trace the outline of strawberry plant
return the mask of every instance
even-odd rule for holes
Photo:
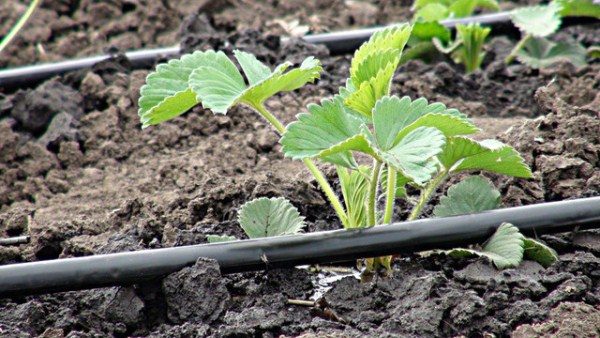
[[[509,64],[516,58],[521,62],[533,68],[543,68],[559,61],[565,61],[579,67],[586,64],[586,49],[578,43],[573,41],[553,42],[546,38],[556,32],[560,26],[564,16],[587,16],[600,18],[600,6],[587,0],[561,0],[545,5],[526,7],[512,11],[511,18],[514,24],[522,32],[522,37],[504,61]]]
[[[309,57],[298,68],[286,62],[272,70],[250,54],[234,50],[234,56],[243,71],[243,75],[225,53],[212,51],[196,52],[158,66],[156,71],[148,76],[146,85],[141,88],[139,114],[144,128],[175,117],[200,104],[218,114],[224,114],[236,105],[246,106],[261,115],[281,136],[282,151],[286,157],[304,162],[331,203],[344,228],[349,229],[363,228],[393,222],[395,199],[405,199],[414,204],[408,220],[418,219],[432,196],[448,178],[463,173],[484,171],[516,177],[528,178],[533,174],[516,150],[510,146],[494,140],[477,141],[470,136],[480,131],[466,115],[441,103],[430,103],[424,98],[399,97],[391,94],[392,80],[413,27],[403,23],[377,32],[353,54],[348,78],[338,94],[307,107],[307,111],[298,115],[297,120],[286,127],[264,106],[264,102],[278,92],[294,90],[318,78],[322,68],[319,61]],[[250,238],[297,233],[303,227],[303,221],[296,210],[287,200],[262,198],[245,204],[240,211],[238,220]],[[451,215],[450,211],[473,212],[496,207],[497,203],[475,199],[466,204],[480,208],[457,207],[462,200],[472,195],[493,196],[492,187],[475,184],[468,189],[452,188],[433,214],[438,216]],[[343,204],[315,164],[317,160],[335,166],[339,180]],[[367,271],[373,270],[380,266],[390,268],[391,257],[367,259]],[[210,241],[228,240],[232,238],[213,236]],[[409,191],[418,191],[418,197],[414,202]],[[379,209],[381,199],[384,208]]]
[[[473,24],[465,25],[459,24],[456,26],[457,34],[456,39],[447,47],[443,46],[444,42],[437,37],[434,37],[432,41],[434,46],[440,51],[447,54],[451,53],[453,60],[457,63],[462,63],[465,67],[466,72],[469,73],[479,69],[485,55],[483,49],[485,41],[491,30],[490,28],[485,28],[478,24]]]

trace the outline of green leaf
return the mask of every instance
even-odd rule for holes
[[[560,13],[562,17],[571,16],[592,17],[600,20],[600,4],[591,0],[553,0],[562,6]]]
[[[561,9],[560,5],[556,3],[550,3],[552,4],[527,7],[514,10],[511,13],[511,18],[515,26],[519,28],[523,33],[531,35],[535,37],[545,37],[555,32],[559,27],[561,23],[561,20],[559,12]]]
[[[472,15],[478,3],[478,0],[456,0],[449,6],[449,11],[453,17],[458,18],[464,17]]]
[[[397,65],[397,63],[391,63],[385,68],[379,71],[379,73],[368,81],[362,83],[358,89],[348,95],[344,102],[347,106],[364,115],[370,117],[372,113],[372,110],[377,100],[389,93],[392,78]]]
[[[322,69],[320,61],[312,57],[308,57],[301,63],[300,67],[296,68],[284,73],[284,71],[287,67],[278,66],[271,76],[256,85],[249,87],[243,95],[242,100],[249,103],[255,103],[259,104],[263,102],[267,99],[280,92],[293,91],[303,86],[307,83],[311,83],[320,76]],[[292,63],[287,63],[290,67]]]
[[[479,8],[486,9],[494,11],[498,11],[500,8],[498,2],[495,0],[478,0],[477,3],[476,7]]]
[[[371,111],[376,101],[383,96],[389,93],[391,81],[400,59],[404,48],[410,36],[412,27],[406,23],[400,25],[392,26],[377,32],[372,35],[368,42],[364,43],[355,53],[351,63],[350,72],[350,82],[346,88],[348,92],[345,96],[345,104],[350,108],[368,117],[371,117]]]
[[[566,61],[577,67],[581,67],[586,65],[586,49],[577,42],[561,42],[555,43],[543,38],[531,38],[526,43],[523,48],[518,51],[517,57],[519,61],[535,69],[547,67],[559,61]]]
[[[461,248],[457,249],[453,249],[447,252],[450,257],[461,258],[476,256],[484,257],[490,259],[498,269],[501,269],[518,266],[521,262],[523,258],[524,237],[515,226],[509,223],[503,223],[485,245],[482,251]]]
[[[445,43],[450,41],[451,37],[450,30],[435,20],[434,22],[415,22],[413,25],[412,33],[409,41],[409,45],[413,45],[410,42],[415,39],[419,41],[430,41],[434,38],[437,38],[441,41]]]
[[[388,61],[391,62],[396,58],[400,58],[402,51],[410,36],[412,27],[407,24],[401,24],[388,27],[374,33],[367,42],[362,44],[360,48],[355,53],[351,62],[350,75],[354,79],[359,71],[372,56],[391,49],[396,51],[398,55],[388,55]],[[387,63],[378,62],[382,66],[375,71],[372,71],[370,77],[374,77],[383,69],[387,67]],[[359,82],[354,82],[353,85],[358,88],[361,83]],[[365,81],[368,80],[361,76],[361,81]]]
[[[234,50],[234,55],[236,59],[240,65],[250,85],[254,85],[262,81],[267,78],[271,75],[271,70],[265,65],[257,59],[254,55],[238,50]]]
[[[509,223],[502,223],[495,233],[483,247],[483,254],[491,258],[495,265],[500,269],[511,267],[515,267],[519,265],[523,258],[523,241],[524,237],[515,226]]]
[[[188,82],[191,89],[196,93],[198,101],[202,101],[203,107],[210,109],[215,113],[225,114],[231,107],[239,103],[244,103],[250,105],[259,105],[267,99],[279,92],[295,90],[305,84],[318,78],[322,69],[319,61],[311,57],[304,60],[300,67],[285,72],[293,64],[286,62],[276,67],[274,71],[267,74],[268,68],[250,54],[238,51],[233,52],[245,73],[250,85],[246,85],[242,76],[238,69],[224,53],[208,51],[209,61],[206,65],[197,68],[190,74]]]
[[[435,22],[440,21],[447,18],[450,13],[448,7],[442,4],[438,3],[431,3],[424,6],[415,12],[414,17],[415,20],[421,20],[427,22]]]
[[[558,260],[558,255],[553,249],[546,245],[542,243],[531,238],[524,238],[524,258],[535,261],[539,263],[544,267],[548,267]]]
[[[196,53],[183,55],[180,59],[170,60],[169,62],[158,65],[155,71],[149,74],[146,79],[146,84],[140,88],[140,97],[138,103],[139,107],[138,114],[141,120],[143,128],[171,119],[180,115],[199,103],[195,95],[188,87],[188,80],[189,76],[194,69],[204,64],[205,58],[205,52],[194,52]]]
[[[485,170],[496,173],[515,177],[528,178],[532,177],[531,171],[518,152],[513,148],[500,142],[493,140],[486,140],[479,142],[466,138],[454,137],[449,139],[447,144],[442,153],[438,158],[443,165],[452,172],[457,172],[469,170]]]
[[[298,211],[289,201],[284,198],[269,198],[263,197],[251,201],[244,204],[241,208],[238,215],[238,220],[241,226],[248,236],[250,238],[270,237],[294,234],[298,233],[304,225],[304,218],[300,216]]]
[[[479,130],[462,115],[456,109],[447,109],[445,105],[441,103],[436,103],[428,104],[427,100],[422,98],[412,101],[406,96],[401,99],[396,96],[385,96],[377,102],[374,108],[372,118],[375,138],[377,143],[381,150],[388,150],[398,143],[401,139],[414,130],[420,127],[435,127],[444,133],[446,137],[456,135],[473,133]]]
[[[420,127],[434,127],[441,131],[446,137],[471,134],[478,132],[480,128],[478,128],[454,109],[447,109],[442,105],[444,109],[442,113],[427,113],[405,128],[397,135],[396,140],[403,138],[407,134]]]
[[[419,127],[409,133],[398,142],[394,147],[387,151],[380,152],[380,156],[384,162],[396,170],[402,173],[405,177],[409,178],[417,184],[421,185],[430,179],[437,169],[436,167],[432,165],[430,160],[442,151],[445,142],[445,138],[442,132],[435,128],[429,127]]]
[[[349,170],[342,167],[338,166],[336,167],[345,204],[348,218],[348,226],[345,228],[362,228],[367,227],[367,198],[369,186],[368,173],[370,168],[361,166],[356,170]]]
[[[328,156],[324,160],[344,166],[357,167],[348,149],[352,149],[372,153],[362,132],[362,122],[347,112],[340,97],[336,96],[332,99],[325,99],[321,101],[321,105],[311,104],[307,107],[309,112],[297,115],[297,121],[288,125],[280,141],[284,155],[293,159],[299,159]]]
[[[489,149],[480,144],[476,141],[465,137],[449,137],[443,151],[438,157],[438,158],[445,168],[451,171],[456,163],[465,158],[489,151]]]
[[[411,45],[411,47],[405,50],[400,60],[399,65],[402,65],[410,60],[417,59],[421,59],[427,61],[435,54],[436,48],[432,42],[428,41],[424,41]]]
[[[501,204],[500,192],[496,190],[490,181],[480,176],[471,176],[466,179],[456,184],[449,188],[446,196],[442,196],[438,205],[435,207],[433,212],[436,217],[445,217],[476,213],[499,208]]]
[[[237,240],[237,238],[233,236],[225,235],[207,235],[206,238],[209,243],[216,243],[233,241]]]
[[[429,4],[441,4],[447,6],[451,4],[453,0],[415,0],[412,5],[410,10],[414,11],[424,7]]]
[[[489,28],[484,28],[477,24],[462,25],[458,24],[456,28],[457,30],[457,35],[461,42],[461,46],[455,53],[457,60],[464,65],[467,73],[470,73],[480,68],[480,67],[485,55],[483,48],[486,38],[492,30]]]

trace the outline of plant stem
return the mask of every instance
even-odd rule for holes
[[[334,209],[344,228],[348,226],[347,216],[345,210],[337,196],[323,174],[311,159],[306,158],[302,160],[312,174],[323,191]],[[285,126],[261,104],[250,104],[250,106],[256,110],[262,116],[275,128],[280,135],[285,132]]]
[[[261,116],[263,116],[277,131],[280,135],[284,133],[285,131],[285,126],[272,114],[261,104],[250,104],[250,106],[259,112]]]
[[[372,226],[376,225],[376,202],[377,192],[379,184],[379,177],[382,165],[380,161],[374,160],[374,163],[370,180],[370,183],[368,195],[368,209],[367,222],[368,222],[367,226]]]
[[[518,53],[529,40],[532,36],[530,34],[526,34],[515,46],[511,51],[509,55],[505,58],[505,64],[509,64],[514,60]]]
[[[424,190],[422,190],[421,194],[417,203],[411,212],[407,220],[410,221],[415,220],[421,213],[424,206],[428,203],[430,199],[432,194],[436,191],[440,184],[448,177],[448,173],[444,170],[431,180],[426,186]]]
[[[329,200],[344,228],[348,228],[348,222],[345,210],[335,193],[322,173],[317,167],[311,159],[306,158],[302,160],[311,172],[317,181],[319,185]]]
[[[387,166],[388,173],[387,178],[386,204],[384,216],[383,220],[383,224],[391,223],[392,220],[393,210],[396,194],[396,181],[397,175],[395,170],[389,166]]]
[[[13,39],[18,33],[31,16],[39,4],[41,0],[32,0],[32,1],[26,11],[11,29],[7,35],[3,39],[0,43],[0,54],[5,48]]]

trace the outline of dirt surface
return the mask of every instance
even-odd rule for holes
[[[17,246],[0,246],[0,264],[204,243],[208,234],[225,234],[245,237],[236,221],[237,208],[246,201],[261,196],[285,196],[307,217],[307,232],[341,227],[321,192],[300,163],[283,159],[277,137],[254,112],[239,107],[222,117],[198,108],[158,127],[140,130],[136,101],[147,70],[131,71],[125,59],[115,59],[0,99],[0,237],[31,235],[31,243]],[[560,335],[562,326],[593,333],[600,315],[600,233],[590,231],[541,237],[558,251],[561,260],[547,269],[528,261],[518,268],[499,271],[483,260],[455,260],[442,255],[404,257],[396,262],[393,276],[363,283],[350,276],[333,283],[313,308],[288,304],[288,299],[309,300],[316,293],[317,274],[307,269],[293,269],[222,276],[214,261],[204,260],[158,281],[131,286],[0,300],[0,336],[23,337],[150,336],[154,337],[233,336],[482,336],[486,334],[525,336]],[[428,65],[416,60],[401,67],[394,80],[393,93],[441,101],[474,117],[485,137],[498,138],[518,147],[534,170],[533,180],[512,180],[493,176],[508,206],[596,195],[600,192],[600,64],[577,69],[563,64],[538,73],[518,65],[505,68],[500,61],[513,44],[502,37],[491,42],[484,70],[465,77],[459,67],[445,62]],[[216,25],[206,26],[190,20],[183,25],[181,35],[185,48],[242,48],[273,64],[288,58],[297,63],[308,55],[317,55],[325,65],[321,81],[267,102],[267,107],[287,123],[308,104],[336,92],[348,73],[349,57],[329,57],[327,50],[292,39],[284,44],[273,30],[242,29],[237,33],[222,27],[242,25],[232,20]],[[396,219],[401,220],[408,210],[406,203],[399,203]],[[572,32],[573,37],[591,36],[589,28]]]
[[[80,0],[42,0],[41,6],[7,49],[0,54],[0,68],[44,62],[64,60],[77,56],[89,56],[103,53],[153,47],[165,47],[177,44],[180,40],[178,29],[189,15],[200,14],[206,15],[212,25],[222,31],[233,32],[250,28],[258,28],[281,35],[294,36],[360,27],[388,24],[407,21],[412,15],[410,11],[411,1],[403,0],[339,0],[323,1],[319,0],[299,1],[263,0],[256,1],[242,0],[203,0],[199,1],[185,0],[154,1],[150,0],[114,0],[108,1]],[[0,3],[0,38],[8,32],[28,6],[29,0],[7,0]],[[512,9],[519,3],[536,3],[540,1],[501,2],[501,9]]]
[[[223,31],[233,31],[259,27],[279,34],[292,35],[321,32],[352,27],[358,27],[404,21],[409,17],[410,2],[389,0],[355,1],[290,1],[268,0],[257,1],[237,0],[198,1],[182,0],[161,1],[141,0],[82,1],[68,0],[43,0],[42,4],[18,36],[0,56],[0,68],[49,61],[61,60],[76,56],[88,56],[113,50],[129,50],[147,47],[166,47],[179,43],[178,29],[183,20],[190,14],[201,13],[210,18],[211,24]],[[0,3],[0,38],[7,33],[29,4],[29,0],[7,0]]]

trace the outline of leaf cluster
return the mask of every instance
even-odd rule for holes
[[[511,19],[514,25],[522,31],[522,37],[506,59],[506,63],[512,62],[515,58],[534,69],[547,67],[559,61],[566,61],[578,67],[585,66],[586,62],[586,49],[576,41],[569,41],[553,42],[547,38],[557,31],[561,24],[563,16],[584,16],[600,18],[600,4],[595,4],[590,0],[555,0],[547,5],[530,6],[511,11]]]
[[[517,227],[509,223],[503,223],[489,240],[480,248],[465,249],[459,248],[447,251],[448,256],[460,258],[478,256],[488,258],[500,269],[518,266],[524,258],[536,261],[544,266],[549,266],[558,259],[556,252],[544,244],[534,239],[524,237],[519,231]],[[439,217],[446,217],[487,211],[501,207],[501,201],[500,194],[488,180],[480,176],[471,176],[448,189],[447,195],[442,197],[439,204],[434,209],[434,216]]]
[[[353,54],[348,78],[337,94],[307,107],[307,111],[297,115],[297,119],[286,127],[262,104],[278,92],[294,90],[317,79],[322,69],[319,61],[309,56],[297,68],[286,62],[272,70],[249,53],[235,50],[233,56],[241,69],[224,53],[212,51],[196,52],[158,66],[156,71],[150,74],[141,90],[139,115],[144,127],[165,121],[181,114],[199,104],[217,114],[224,114],[238,104],[249,107],[265,118],[281,135],[282,151],[286,157],[304,162],[329,200],[345,228],[362,228],[392,222],[395,199],[402,198],[414,204],[409,220],[418,218],[431,197],[445,180],[459,173],[484,171],[527,179],[532,173],[518,152],[510,146],[494,140],[479,141],[471,136],[480,131],[466,115],[441,103],[391,94],[392,80],[415,25],[401,24],[384,29],[376,33]],[[305,224],[294,205],[282,198],[260,198],[244,204],[238,214],[239,223],[249,237],[254,238],[298,233]],[[451,188],[433,213],[438,216],[485,210],[498,206],[499,196],[475,178]],[[325,162],[335,166],[338,175],[343,204],[313,161]],[[391,257],[381,257],[367,262],[367,266],[374,269],[379,265],[390,267]],[[408,185],[420,193],[414,202],[407,192]],[[208,236],[211,242],[231,240],[230,236]],[[482,39],[478,34],[464,45],[478,44]],[[378,201],[385,200],[385,210],[378,211]],[[464,32],[465,37],[477,34]],[[373,164],[364,163],[368,158]]]

